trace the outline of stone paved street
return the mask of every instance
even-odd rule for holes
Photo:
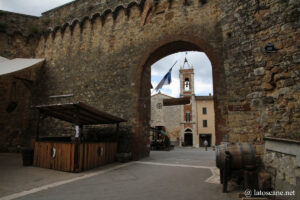
[[[202,149],[176,149],[169,152],[156,151],[151,152],[151,156],[140,161],[123,164],[116,164],[78,174],[64,173],[51,170],[30,167],[33,177],[27,176],[29,174],[18,174],[19,178],[19,183],[11,170],[2,168],[1,177],[6,177],[5,182],[1,181],[0,186],[0,200],[9,199],[36,200],[60,200],[70,199],[74,200],[85,199],[107,199],[111,200],[118,199],[146,199],[144,200],[161,199],[183,200],[190,199],[217,199],[237,199],[237,192],[232,192],[224,195],[221,191],[222,185],[214,183],[209,183],[209,178],[213,176],[212,171],[215,165],[214,156],[214,151],[205,151]],[[28,195],[23,195],[27,192],[22,192],[22,188],[25,190],[29,190]],[[6,185],[13,188],[12,181],[16,188],[10,190]],[[22,179],[22,176],[26,176],[26,180]],[[18,169],[24,171],[24,167]],[[8,179],[9,175],[13,179]],[[35,184],[37,180],[39,185]],[[45,188],[42,186],[48,184]],[[20,162],[14,164],[21,164]],[[4,173],[9,172],[10,174]]]

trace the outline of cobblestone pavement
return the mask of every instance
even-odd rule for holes
[[[52,170],[30,167],[34,176],[24,181],[20,176],[20,183],[24,186],[19,186],[18,180],[6,178],[6,182],[11,186],[13,181],[18,190],[2,187],[6,184],[1,181],[0,186],[0,200],[16,199],[29,200],[63,200],[70,199],[74,200],[85,199],[106,199],[111,200],[118,199],[140,199],[144,200],[161,199],[183,200],[194,199],[201,199],[205,200],[210,199],[214,200],[225,199],[237,199],[237,192],[226,194],[222,193],[222,186],[218,183],[218,174],[213,172],[215,168],[214,153],[212,150],[206,151],[202,149],[178,149],[169,152],[159,151],[153,151],[149,157],[136,162],[132,162],[124,164],[115,164],[77,174],[59,172]],[[42,179],[37,181],[38,174]],[[41,183],[36,186],[35,181]]]

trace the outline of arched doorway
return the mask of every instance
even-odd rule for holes
[[[141,75],[137,77],[138,101],[137,111],[138,115],[137,123],[133,144],[139,143],[140,147],[135,146],[132,151],[136,153],[141,157],[143,156],[141,152],[148,152],[146,147],[149,142],[143,135],[143,133],[147,135],[149,128],[149,124],[151,112],[150,102],[151,96],[150,87],[151,89],[151,65],[160,59],[171,54],[183,51],[198,51],[206,53],[212,64],[213,80],[213,90],[217,100],[214,105],[215,109],[215,125],[217,135],[216,136],[217,143],[221,143],[223,135],[226,135],[226,116],[225,118],[221,105],[225,102],[221,102],[218,98],[222,99],[226,94],[226,85],[224,69],[221,66],[220,59],[214,52],[212,47],[205,41],[195,38],[195,36],[179,36],[175,37],[169,37],[168,39],[162,40],[154,44],[144,55],[137,72]],[[144,148],[144,150],[140,151]]]
[[[193,134],[191,129],[186,129],[184,135],[184,146],[193,146]]]
[[[184,136],[184,146],[193,146],[193,137],[192,133],[185,133]]]

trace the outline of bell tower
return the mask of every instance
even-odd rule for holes
[[[195,95],[194,90],[194,71],[193,66],[189,64],[186,58],[185,59],[184,63],[180,70],[179,77],[180,75],[180,97],[190,96],[194,96]]]
[[[194,69],[192,65],[188,62],[187,58],[185,58],[184,62],[180,69],[179,73],[180,81],[180,97],[190,97],[190,104],[186,104],[181,106],[181,137],[180,139],[182,143],[186,146],[188,146],[199,147],[199,143],[197,129],[196,108],[194,82]]]

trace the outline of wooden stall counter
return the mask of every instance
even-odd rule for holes
[[[72,143],[68,142],[38,141],[40,142],[35,142],[34,153],[34,166],[52,169],[69,172],[80,172],[101,166],[115,161],[115,157],[117,153],[117,142],[102,143],[94,142]]]
[[[115,142],[84,141],[83,142],[81,135],[81,131],[85,125],[116,124],[116,135],[118,135],[119,123],[127,121],[98,110],[88,105],[81,102],[76,103],[61,104],[36,106],[40,114],[49,116],[74,124],[76,129],[74,141],[70,138],[59,137],[39,138],[39,122],[42,117],[38,117],[36,140],[34,147],[34,160],[33,164],[34,166],[52,169],[69,172],[81,172],[87,170],[106,164],[114,162],[117,152],[117,138]]]

